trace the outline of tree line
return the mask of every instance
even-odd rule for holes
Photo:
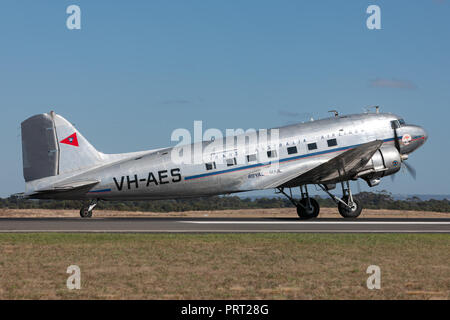
[[[175,212],[209,210],[244,209],[279,208],[294,207],[288,199],[279,197],[243,198],[236,196],[213,196],[187,199],[142,201],[129,201],[125,202],[117,201],[100,201],[96,209],[105,210],[130,211],[163,212]],[[416,197],[411,198],[404,200],[395,200],[390,193],[384,191],[379,192],[362,192],[356,195],[365,208],[374,209],[408,210],[423,211],[450,212],[450,203],[449,199],[439,200],[434,199],[423,201]],[[10,198],[0,198],[0,208],[19,209],[80,209],[83,203],[82,201],[68,200],[33,200]],[[322,207],[335,207],[336,205],[331,199],[314,196]]]

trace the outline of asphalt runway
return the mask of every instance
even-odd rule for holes
[[[325,233],[450,233],[450,219],[440,218],[411,219],[365,218],[350,220],[339,218],[320,218],[303,222],[295,218],[180,218],[176,217],[170,218],[115,218],[109,217],[107,218],[93,218],[89,219],[73,218],[0,218],[0,233],[23,233],[44,232],[77,233],[83,232],[92,233],[223,233],[262,233],[273,232],[312,233],[316,232]]]

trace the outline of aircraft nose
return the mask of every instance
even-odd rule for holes
[[[402,140],[401,154],[408,154],[414,151],[420,147],[426,142],[428,138],[428,134],[426,130],[420,126],[414,125],[409,125],[402,128],[405,130]]]
[[[418,125],[417,130],[417,134],[416,134],[419,140],[423,140],[422,141],[421,145],[422,144],[426,142],[428,138],[428,134],[426,130],[422,127],[419,127]]]
[[[416,141],[414,149],[416,149],[423,145],[427,140],[428,139],[428,135],[427,131],[423,128],[419,126],[418,125],[415,131],[415,135],[414,140]]]
[[[428,135],[427,131],[423,128],[421,126],[422,133],[424,137],[424,144],[428,139]]]

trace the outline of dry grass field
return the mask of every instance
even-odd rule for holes
[[[0,234],[0,299],[450,299],[450,235],[443,234],[186,234]],[[97,217],[296,217],[295,210],[291,208],[273,209],[172,212],[168,213],[107,211],[96,210],[93,214]],[[77,210],[20,210],[0,209],[0,218],[15,217],[79,217]],[[380,210],[365,210],[361,217],[436,218],[448,218],[450,213]],[[67,267],[74,264],[81,267],[82,289],[70,291],[66,287]],[[380,266],[382,273],[382,286],[380,290],[368,290],[366,268],[373,264]],[[340,217],[335,208],[323,208],[320,217]]]
[[[450,235],[444,234],[0,234],[0,299],[450,299]],[[367,277],[366,270],[372,263],[381,267],[381,290],[368,290],[366,286]],[[74,264],[81,268],[81,289],[69,291],[66,287],[67,267]]]
[[[295,208],[277,208],[273,209],[252,209],[234,210],[200,211],[170,212],[167,213],[157,212],[143,212],[135,211],[130,212],[124,211],[110,211],[94,210],[94,217],[222,217],[245,217],[249,218],[293,217],[297,217]],[[394,210],[377,210],[365,209],[360,217],[363,218],[450,218],[450,213]],[[15,217],[31,218],[34,217],[79,217],[79,210],[56,210],[34,209],[0,209],[0,218]],[[320,218],[340,218],[337,208],[321,208]]]

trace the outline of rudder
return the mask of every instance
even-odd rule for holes
[[[52,117],[48,114],[40,114],[29,118],[21,123],[22,140],[23,174],[26,182],[50,176],[54,176],[58,174],[58,143]]]
[[[48,114],[35,115],[21,123],[22,131],[23,173],[26,182],[52,176],[54,176],[95,166],[102,163],[102,154],[95,149],[81,134],[72,124],[62,117],[52,112]]]

